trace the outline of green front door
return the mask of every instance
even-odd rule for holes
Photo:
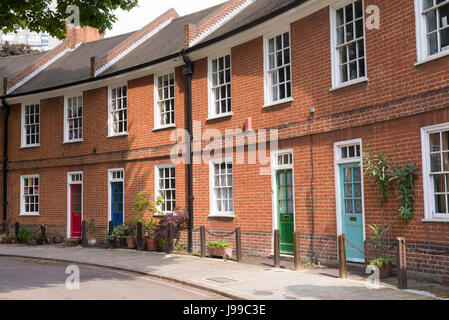
[[[293,194],[293,188],[292,169],[288,170],[281,170],[277,172],[277,193],[278,215],[278,224],[280,232],[280,248],[282,254],[293,254],[293,243],[294,221]]]

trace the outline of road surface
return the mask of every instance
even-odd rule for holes
[[[202,291],[177,284],[126,272],[89,266],[79,265],[79,290],[76,290],[75,273],[69,270],[69,274],[66,274],[66,268],[71,264],[59,262],[35,260],[20,258],[12,258],[0,257],[0,300],[125,300],[220,300],[224,298],[211,293]],[[69,286],[70,290],[65,286],[69,276]]]

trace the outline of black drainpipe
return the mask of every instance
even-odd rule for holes
[[[7,207],[8,203],[7,198],[7,176],[8,170],[7,172],[8,160],[8,123],[10,111],[10,106],[6,103],[5,99],[2,99],[2,104],[3,106],[2,111],[4,115],[4,130],[3,135],[4,133],[3,142],[4,146],[3,155],[3,227],[5,231],[7,227]]]
[[[185,64],[183,68],[183,73],[186,77],[186,91],[185,95],[186,110],[187,126],[187,130],[189,134],[188,145],[189,159],[187,167],[188,182],[188,205],[189,219],[188,242],[188,252],[191,253],[193,252],[193,232],[194,224],[193,217],[194,219],[193,208],[194,197],[193,192],[193,153],[192,146],[193,136],[192,103],[192,79],[194,72],[194,64],[184,53],[181,53]]]

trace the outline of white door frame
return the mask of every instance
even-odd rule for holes
[[[278,228],[279,224],[278,220],[277,195],[276,175],[277,171],[282,170],[292,170],[292,179],[293,213],[293,217],[294,231],[296,231],[296,217],[295,194],[295,184],[294,161],[294,151],[291,147],[290,149],[276,150],[271,153],[271,170],[272,192],[272,228],[273,232]],[[278,156],[281,154],[285,154],[290,153],[292,157],[292,163],[287,165],[278,165]]]
[[[71,185],[81,185],[81,220],[83,221],[84,217],[83,214],[84,200],[84,196],[83,175],[83,171],[78,171],[76,172],[68,172],[67,175],[67,238],[71,240]],[[72,175],[81,175],[81,181],[72,181]]]
[[[363,165],[363,158],[362,160],[363,150],[362,139],[356,139],[352,140],[344,141],[334,143],[334,155],[335,177],[335,186],[336,208],[337,230],[337,236],[342,233],[341,204],[341,193],[340,186],[341,188],[340,171],[340,165],[345,164],[360,163],[361,173],[362,200],[362,218],[363,240],[366,241],[365,214],[364,182]],[[360,144],[360,152],[361,156],[359,157],[344,159],[341,158],[340,148],[342,147],[355,145]]]
[[[111,183],[116,182],[122,182],[123,184],[123,223],[125,223],[125,172],[124,168],[116,168],[112,169],[108,169],[108,212],[107,227],[109,230],[109,221],[111,221],[112,214],[111,213],[112,208],[111,205],[111,199],[112,201],[111,194]],[[124,176],[120,179],[113,179],[112,174],[114,172],[122,172]]]

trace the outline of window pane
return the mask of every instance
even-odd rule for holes
[[[434,175],[433,180],[434,178],[434,192],[439,193],[441,193],[446,192],[445,177],[445,175],[441,174],[437,174],[439,175]]]
[[[430,156],[431,158],[431,172],[441,172],[441,154],[434,154]]]
[[[436,195],[435,198],[435,212],[438,214],[446,214],[447,212],[446,200],[446,196],[444,195]]]

